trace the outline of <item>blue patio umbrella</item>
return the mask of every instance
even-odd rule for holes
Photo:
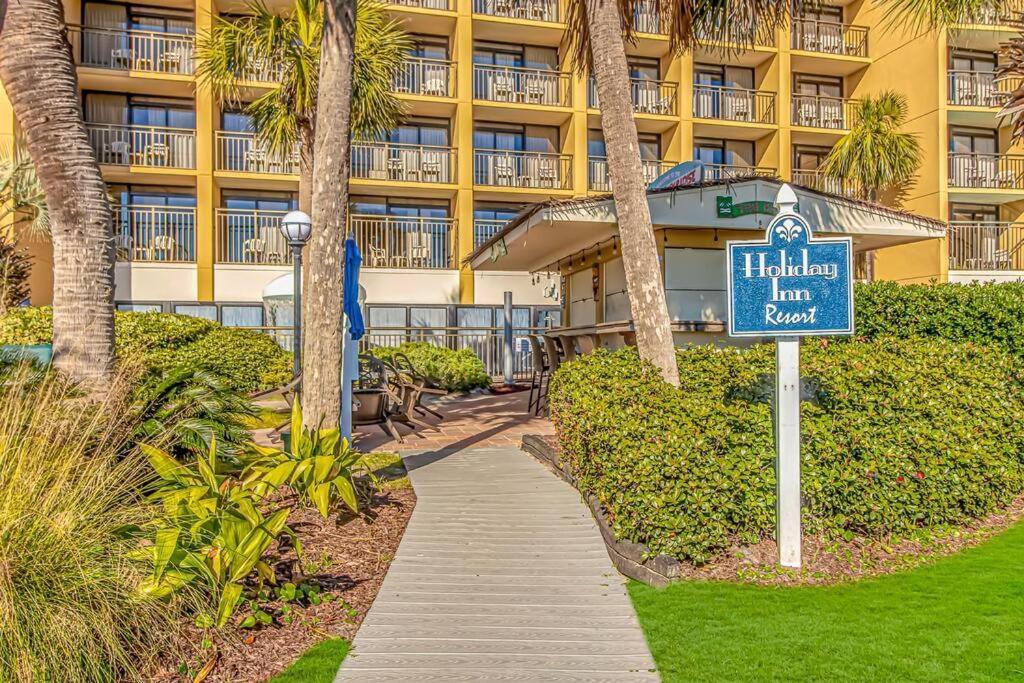
[[[359,271],[362,259],[361,254],[355,240],[350,237],[345,241],[345,257],[343,283],[343,305],[344,311],[349,321],[349,331],[353,342],[361,339],[365,332],[364,324],[361,309],[359,305]]]

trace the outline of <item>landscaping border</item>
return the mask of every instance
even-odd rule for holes
[[[590,509],[599,529],[610,558],[618,571],[628,577],[656,587],[662,587],[679,578],[681,574],[681,563],[676,559],[663,554],[652,556],[649,548],[644,544],[616,539],[608,519],[595,496],[581,494]],[[549,468],[558,476],[579,491],[575,478],[569,469],[560,460],[557,451],[544,436],[527,434],[523,436],[520,448]]]

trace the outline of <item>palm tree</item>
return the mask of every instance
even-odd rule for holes
[[[115,255],[111,213],[106,187],[86,132],[79,100],[77,76],[64,20],[64,9],[60,0],[21,0],[0,3],[0,76],[10,100],[49,207],[53,256],[53,337],[54,365],[93,391],[99,391],[109,379],[114,363],[114,267]]]
[[[239,102],[243,85],[253,80],[253,74],[267,69],[278,70],[278,84],[246,105],[259,144],[273,154],[286,156],[298,147],[300,158],[299,208],[307,213],[312,211],[312,182],[314,141],[324,24],[324,6],[322,0],[294,0],[288,15],[276,14],[259,0],[247,3],[242,18],[218,18],[212,30],[197,38],[197,74],[200,85],[208,88],[221,100]],[[356,37],[355,77],[353,83],[352,130],[357,137],[373,137],[391,130],[401,117],[402,103],[393,92],[392,81],[412,43],[396,22],[389,20],[382,5],[372,0],[364,0],[357,5],[358,22],[365,27]]]
[[[865,97],[859,101],[851,130],[837,142],[822,164],[822,171],[826,176],[851,185],[865,199],[877,201],[881,192],[901,189],[915,177],[922,155],[919,141],[913,134],[900,131],[908,116],[908,100],[901,93],[886,91],[874,97]]]
[[[12,154],[0,157],[0,225],[6,225],[31,237],[49,235],[49,213],[44,192],[31,159],[22,152],[16,151]]]
[[[1019,79],[1019,83],[1011,92],[999,113],[999,117],[1009,117],[1013,127],[1012,132],[1013,138],[1017,140],[1024,138],[1024,18],[1007,22],[1021,33],[1000,46],[1000,51],[1003,61],[998,70],[997,77],[998,81],[1015,81]]]

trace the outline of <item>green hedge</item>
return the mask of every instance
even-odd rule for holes
[[[491,381],[483,363],[471,349],[467,348],[456,350],[438,346],[425,342],[406,342],[397,347],[380,347],[371,349],[371,354],[388,361],[395,353],[405,354],[417,370],[427,376],[438,386],[449,391],[469,391],[473,389],[490,387]]]
[[[249,330],[225,327],[203,318],[163,313],[117,312],[115,316],[116,351],[122,360],[136,361],[148,368],[160,370],[182,367],[206,370],[224,378],[233,390],[248,392],[271,388],[287,382],[291,376],[291,356],[268,336]],[[0,319],[0,345],[49,343],[52,338],[52,310],[48,307],[36,308],[14,308]]]
[[[1024,490],[1024,389],[1019,361],[1003,350],[941,340],[883,340],[836,344],[823,339],[803,344],[802,372],[815,396],[803,405],[803,483],[806,531],[833,537],[906,535],[917,529],[960,524],[1003,507]],[[551,381],[552,415],[564,453],[583,491],[595,495],[608,512],[617,537],[648,544],[652,550],[703,564],[735,543],[750,543],[773,536],[775,495],[774,450],[770,404],[774,358],[772,345],[743,350],[696,347],[678,351],[683,386],[678,391],[663,382],[651,364],[641,362],[633,349],[590,354],[564,366]]]

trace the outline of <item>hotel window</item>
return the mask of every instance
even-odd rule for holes
[[[190,12],[167,8],[107,3],[85,2],[82,9],[82,22],[85,27],[119,30],[131,30],[188,35],[193,34],[195,26],[194,18]]]
[[[165,98],[97,92],[87,92],[84,96],[84,119],[89,123],[185,129],[194,130],[196,125],[194,105],[192,100],[177,98]]]
[[[694,159],[713,166],[727,166],[752,167],[755,156],[754,142],[750,141],[697,138],[694,142]]]
[[[954,128],[950,130],[949,145],[950,152],[956,154],[995,154],[999,151],[996,131],[987,129],[963,128]]]
[[[795,95],[806,95],[836,98],[841,98],[843,94],[843,81],[841,77],[803,74],[794,74],[793,81],[793,91]]]
[[[476,43],[474,46],[473,63],[478,65],[489,66],[521,67],[530,69],[549,70],[557,70],[559,62],[557,48],[499,43]]]
[[[536,125],[518,126],[509,124],[487,123],[481,123],[474,131],[474,150],[494,150],[525,151],[554,153],[558,151],[560,139],[558,127]]]
[[[998,221],[999,211],[997,206],[992,205],[957,203],[951,203],[949,209],[950,221],[955,222],[984,223],[993,223]]]
[[[698,86],[720,86],[736,88],[754,89],[754,69],[745,67],[705,64],[699,63],[694,65],[694,84]]]
[[[822,4],[813,5],[800,3],[794,4],[794,13],[797,19],[814,20],[822,22],[835,23],[841,24],[843,21],[843,8],[835,6]]]
[[[440,36],[414,35],[410,37],[413,43],[413,47],[408,54],[410,57],[435,60],[447,60],[449,56],[448,38]]]
[[[794,171],[816,171],[822,164],[830,152],[832,148],[825,147],[805,146],[799,145],[794,147],[794,152],[793,165]]]

